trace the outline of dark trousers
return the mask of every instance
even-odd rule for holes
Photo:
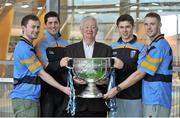
[[[75,116],[72,116],[75,117],[102,117],[107,118],[107,111],[101,111],[103,112],[97,111],[78,111],[80,112],[76,112]],[[71,115],[67,114],[67,112],[63,114],[66,114],[65,117],[72,117]]]
[[[82,112],[77,112],[75,115],[75,117],[107,117],[107,112],[103,112],[89,111],[80,111]]]
[[[62,93],[63,94],[52,93],[48,93],[49,92],[45,93],[41,93],[40,101],[41,111],[41,117],[59,117],[64,116],[63,113],[62,104],[63,106],[64,96],[66,96]]]

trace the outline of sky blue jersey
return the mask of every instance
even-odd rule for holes
[[[36,56],[34,48],[30,42],[26,39],[22,37],[21,37],[20,41],[17,44],[14,51],[14,70],[13,75],[15,82],[16,82],[12,91],[10,95],[11,97],[11,98],[30,99],[36,101],[40,100],[39,99],[40,93],[40,81],[38,75],[37,77],[37,72],[44,68],[42,67],[40,62]]]
[[[171,108],[172,86],[172,50],[170,46],[166,40],[164,39],[164,35],[162,34],[155,38],[149,46],[147,51],[147,55],[146,56],[142,62],[138,67],[141,70],[147,73],[143,81],[143,103],[146,104],[158,104],[163,106],[167,108]]]
[[[49,62],[50,60],[49,61],[47,56],[48,56],[49,53],[49,56],[54,54],[54,52],[53,52],[55,50],[64,48],[64,47],[68,45],[68,42],[60,37],[59,36],[55,37],[50,34],[49,32],[45,31],[45,35],[43,36],[45,36],[43,40],[39,43],[38,47],[39,51],[38,55],[42,62],[45,63]],[[53,51],[51,51],[53,50],[49,50],[49,52],[47,52],[48,50],[46,49],[50,48],[54,50]],[[59,52],[57,53],[63,53],[61,54],[65,53],[58,50]]]

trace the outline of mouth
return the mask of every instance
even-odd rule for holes
[[[89,36],[92,36],[94,34],[89,33],[85,35]]]
[[[55,29],[51,29],[52,32],[55,32],[57,30]]]
[[[123,36],[128,36],[128,33],[124,33]]]
[[[148,30],[147,33],[152,33],[152,31],[150,30]]]

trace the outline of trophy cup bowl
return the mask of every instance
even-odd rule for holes
[[[82,92],[78,95],[76,95],[77,97],[88,98],[99,98],[103,97],[103,95],[100,90],[96,87],[96,82],[100,80],[107,79],[106,76],[108,73],[111,67],[111,58],[72,58],[72,64],[75,76],[86,81],[88,84],[84,91]]]

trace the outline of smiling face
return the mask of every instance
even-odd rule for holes
[[[29,41],[33,41],[32,40],[37,38],[40,31],[40,22],[37,20],[28,20],[28,21],[25,27],[24,25],[22,26],[23,32],[23,36],[29,40]]]
[[[147,36],[152,40],[155,38],[159,35],[160,35],[160,32],[161,24],[156,17],[145,17],[144,21],[144,25],[145,31]]]
[[[58,34],[60,28],[60,24],[57,17],[49,17],[48,19],[47,17],[47,22],[45,23],[45,27],[48,32],[54,36]]]
[[[133,27],[130,22],[126,21],[120,21],[117,27],[118,27],[118,30],[121,36],[123,41],[126,42],[130,41],[132,39],[133,35]]]
[[[95,41],[95,38],[98,30],[96,20],[91,18],[87,19],[86,18],[83,22],[82,20],[82,23],[80,27],[80,30],[83,36],[83,41],[84,41],[88,44],[90,44]]]

